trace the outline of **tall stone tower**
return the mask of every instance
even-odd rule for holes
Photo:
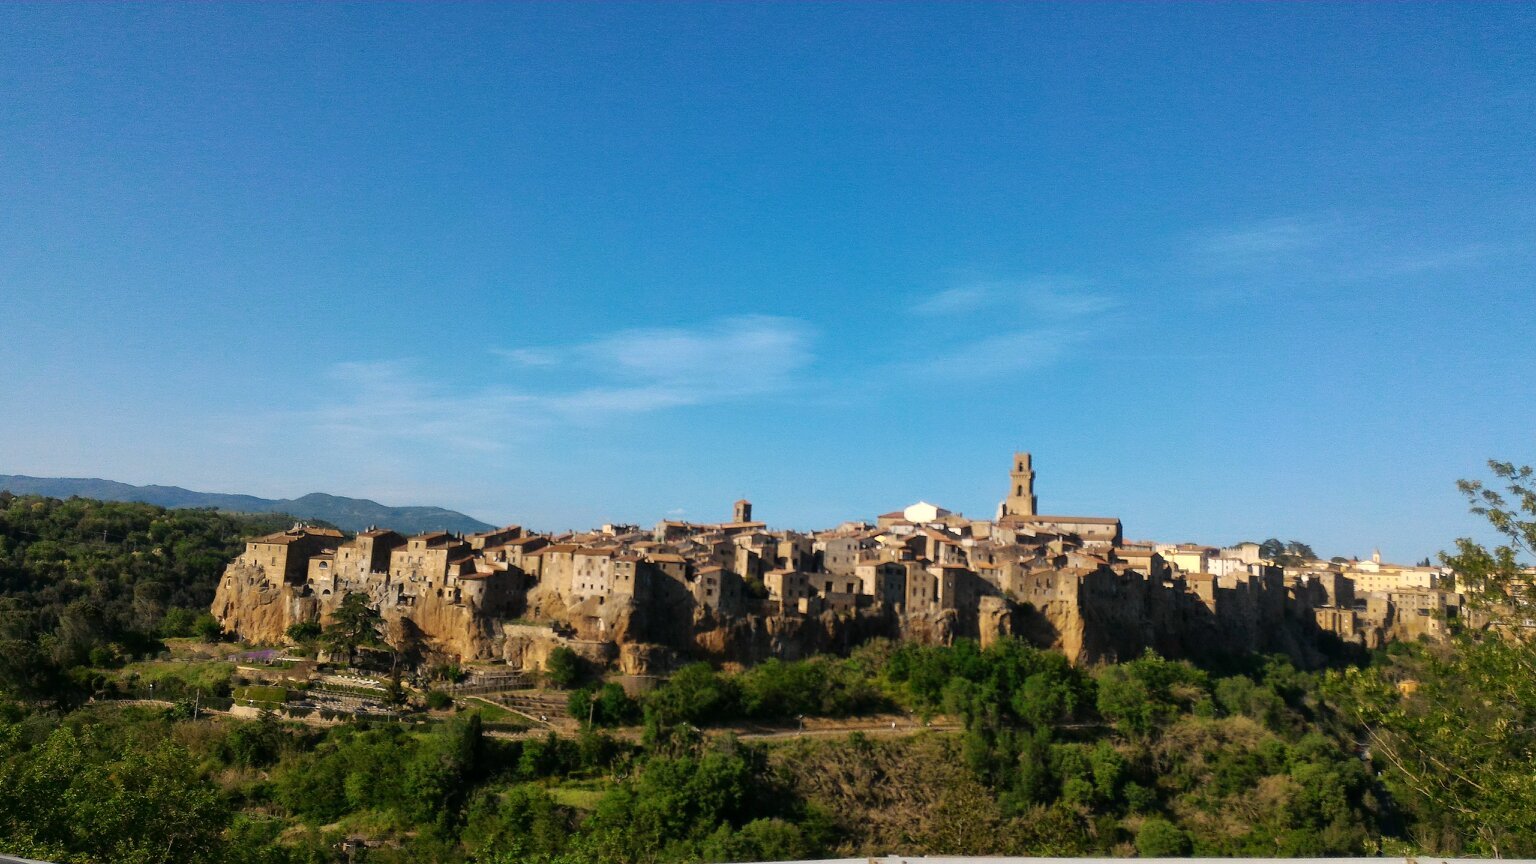
[[[744,499],[735,502],[733,510],[733,521],[737,523],[743,523],[752,521],[752,506],[750,502]]]
[[[1001,504],[999,510],[999,517],[1008,515],[1025,516],[1037,516],[1037,503],[1033,488],[1034,474],[1032,470],[1030,453],[1017,451],[1014,455],[1010,476],[1011,483],[1008,495]]]

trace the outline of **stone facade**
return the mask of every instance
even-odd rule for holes
[[[249,642],[280,643],[295,622],[324,621],[348,593],[363,593],[388,622],[392,640],[412,641],[442,656],[536,666],[561,643],[638,675],[686,656],[743,662],[844,649],[874,635],[940,644],[964,636],[989,641],[1010,633],[1062,651],[1076,663],[1135,656],[1150,647],[1171,656],[1279,650],[1307,663],[1332,646],[1374,647],[1393,639],[1440,638],[1461,605],[1447,573],[1368,562],[1317,562],[1284,570],[1261,558],[1256,543],[1228,547],[1124,542],[1118,518],[1037,515],[1030,454],[1018,453],[1010,466],[1010,489],[994,521],[973,520],[926,502],[823,532],[768,531],[744,500],[735,503],[730,522],[704,524],[664,521],[650,531],[614,524],[586,534],[538,535],[513,526],[466,537],[439,532],[408,537],[386,530],[366,530],[348,541],[339,532],[302,527],[252,540],[222,576],[212,610],[227,629]]]

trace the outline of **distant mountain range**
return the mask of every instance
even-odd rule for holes
[[[431,506],[389,507],[374,501],[313,493],[294,499],[266,499],[248,495],[197,492],[178,487],[156,485],[138,486],[95,478],[43,478],[20,475],[0,475],[0,489],[17,494],[36,494],[59,498],[75,496],[102,500],[142,502],[169,508],[207,508],[246,513],[286,513],[300,519],[322,520],[346,531],[360,531],[375,526],[410,533],[438,530],[473,533],[496,527],[458,512]]]

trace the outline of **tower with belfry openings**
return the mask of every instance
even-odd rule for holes
[[[1037,516],[1037,503],[1033,485],[1034,481],[1030,454],[1026,452],[1014,452],[1010,475],[1010,489],[1000,508],[1000,516]]]

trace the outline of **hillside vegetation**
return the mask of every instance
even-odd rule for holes
[[[219,627],[208,613],[217,580],[226,563],[243,549],[244,537],[286,528],[293,518],[280,514],[249,516],[198,510],[170,510],[146,504],[54,499],[0,493],[0,688],[26,698],[67,700],[79,694],[80,670],[157,656],[164,648],[161,639],[217,633]]]

